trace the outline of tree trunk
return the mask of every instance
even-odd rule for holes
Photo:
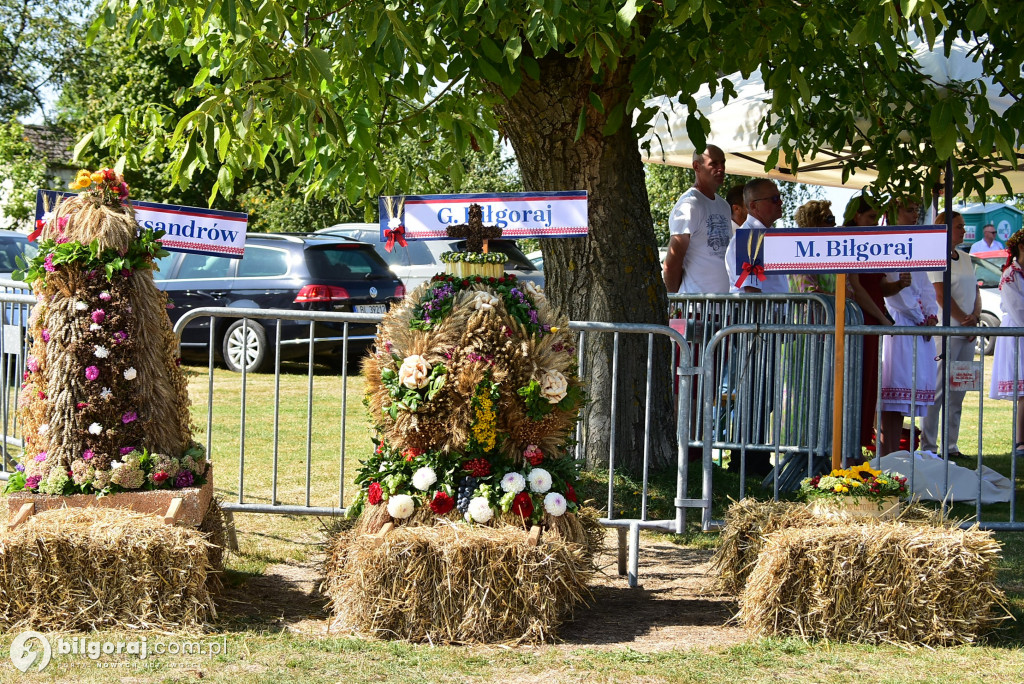
[[[525,80],[517,94],[496,108],[506,135],[514,148],[526,191],[588,190],[589,237],[542,240],[548,296],[573,320],[667,324],[667,304],[637,138],[628,111],[620,130],[606,137],[600,132],[607,118],[588,103],[591,91],[601,98],[605,112],[611,112],[617,104],[626,102],[632,89],[628,79],[631,64],[623,61],[604,83],[594,84],[584,61],[553,54],[540,60],[540,81]],[[621,334],[617,377],[612,377],[613,335],[591,333],[587,335],[583,374],[590,400],[584,414],[587,464],[607,467],[610,451],[612,385],[617,388],[615,463],[637,472],[642,464],[646,397],[647,334]],[[675,463],[675,400],[671,387],[669,345],[656,337],[650,442],[651,467],[662,467]],[[587,106],[586,126],[579,140],[575,140],[580,110]]]

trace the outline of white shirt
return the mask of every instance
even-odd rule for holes
[[[965,313],[973,313],[977,295],[977,282],[974,269],[970,258],[961,252],[959,252],[956,259],[950,258],[951,280],[950,292],[952,301]],[[933,283],[943,283],[944,271],[927,271],[929,280]],[[957,321],[951,317],[951,325],[958,325]],[[942,302],[938,301],[940,312]]]
[[[725,252],[731,237],[731,206],[716,194],[712,200],[695,188],[691,188],[681,196],[670,213],[669,224],[670,234],[690,235],[690,241],[683,260],[679,293],[724,293],[729,291],[729,280],[724,263]]]
[[[984,237],[971,245],[970,254],[977,254],[977,253],[995,250],[1004,249],[1004,245],[999,241],[994,239],[991,245],[985,244]]]
[[[740,276],[736,263],[736,236],[734,235],[730,241],[725,257],[725,265],[728,272],[730,287],[729,291],[733,293],[744,292],[743,288],[749,286],[759,290],[762,294],[779,293],[789,293],[788,277],[782,274],[764,273],[766,280],[762,281],[752,274],[745,279],[742,287],[737,287],[736,282]],[[751,215],[749,215],[741,227],[745,229],[768,230],[760,221]]]

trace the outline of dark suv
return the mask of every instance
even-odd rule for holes
[[[248,234],[242,260],[191,253],[173,253],[157,262],[160,270],[153,273],[158,287],[169,294],[174,305],[168,312],[173,323],[192,308],[207,307],[275,308],[365,313],[385,313],[389,304],[405,295],[405,287],[369,244],[342,237],[282,234]],[[234,370],[265,371],[273,366],[276,322],[248,319],[244,335],[242,319],[214,318],[214,336],[217,351],[229,369]],[[310,326],[309,322],[281,320],[281,359],[304,357],[308,354]],[[316,323],[315,352],[331,361],[340,360],[343,337],[342,323]],[[210,317],[201,317],[189,323],[182,332],[181,345],[183,357],[208,353]],[[372,341],[376,331],[373,325],[349,324],[350,359],[356,359]]]

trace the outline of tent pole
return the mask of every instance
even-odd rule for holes
[[[846,284],[847,274],[838,272],[836,279],[835,302],[835,354],[834,377],[833,418],[832,463],[832,469],[842,469],[842,462],[843,429],[845,350],[845,320],[846,298]]]

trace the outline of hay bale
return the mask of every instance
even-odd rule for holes
[[[583,546],[547,537],[538,547],[528,547],[524,530],[509,526],[496,528],[443,524],[397,528],[377,546],[375,537],[351,533],[338,535],[330,544],[323,590],[330,598],[335,627],[368,636],[446,643],[540,642],[551,639],[558,627],[589,594],[586,586],[593,573],[591,560]]]
[[[764,501],[746,498],[729,506],[725,516],[725,523],[719,543],[711,562],[712,569],[717,574],[717,585],[721,591],[734,595],[740,594],[765,542],[766,537],[776,531],[798,527],[816,527],[833,526],[837,524],[836,516],[823,515],[816,509],[814,504],[779,501]],[[896,520],[909,525],[948,528],[959,527],[960,521],[942,518],[941,511],[919,505],[908,505],[901,510]],[[883,524],[879,519],[864,519],[863,524]]]
[[[1007,616],[1004,593],[994,585],[1000,546],[990,532],[942,528],[896,523],[880,523],[782,529],[768,536],[740,598],[739,619],[758,636],[788,636],[857,642],[938,645],[971,643]]]
[[[42,512],[15,529],[0,535],[0,624],[9,631],[29,627],[45,631],[90,630],[102,628],[175,630],[200,627],[217,615],[207,589],[208,543],[200,533],[184,527],[165,525],[159,517],[118,509],[70,508]]]

